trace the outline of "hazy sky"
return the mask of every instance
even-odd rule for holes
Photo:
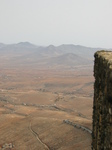
[[[11,43],[15,43],[27,41],[39,45],[44,45],[55,44],[53,45],[70,44],[81,45],[95,47],[101,47],[112,48],[112,0],[0,0],[0,42],[8,44]]]

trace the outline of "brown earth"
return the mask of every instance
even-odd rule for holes
[[[46,149],[55,150],[91,150],[91,134],[81,129],[76,128],[71,125],[64,123],[63,120],[70,120],[70,121],[91,129],[92,119],[93,90],[93,84],[92,69],[88,68],[78,68],[75,70],[55,70],[55,68],[51,70],[45,69],[46,68],[36,69],[31,67],[27,68],[22,67],[14,68],[16,67],[11,68],[4,66],[0,65],[0,121],[0,150],[4,149],[21,150],[42,150]],[[7,145],[11,142],[11,146]]]

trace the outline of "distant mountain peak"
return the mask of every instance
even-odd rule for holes
[[[29,46],[30,45],[34,45],[32,43],[25,41],[27,42],[20,42],[16,44],[21,45],[28,45]]]
[[[15,45],[23,47],[27,47],[32,48],[30,47],[34,48],[32,47],[37,47],[37,46],[31,43],[26,41],[27,42],[20,42]]]
[[[47,47],[55,47],[55,46],[51,44]]]
[[[50,45],[46,48],[55,48],[55,46],[54,45]]]

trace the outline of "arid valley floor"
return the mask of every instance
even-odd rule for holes
[[[93,84],[94,80],[93,75],[93,65],[78,66],[72,69],[67,69],[47,68],[35,66],[34,64],[30,66],[20,65],[11,65],[7,57],[1,55],[0,64],[0,150],[91,150],[91,134],[87,131],[82,129],[81,126],[91,130],[92,128],[92,116],[93,94]],[[69,121],[80,126],[73,126],[72,124],[68,123]]]
[[[59,149],[59,150],[90,149],[91,147],[91,135],[87,132],[64,123],[63,120],[69,120],[72,122],[82,125],[91,129],[92,117],[92,109],[93,83],[93,79],[92,75],[88,72],[82,72],[81,76],[81,71],[69,71],[41,70],[30,69],[30,73],[28,70],[18,68],[13,69],[1,69],[2,74],[0,77],[0,123],[0,144],[1,148],[5,143],[13,143],[13,149],[22,150],[42,150],[47,149],[45,145],[47,145],[50,150],[54,150]],[[42,142],[42,143],[36,138],[35,134],[31,132],[31,128],[36,133]]]

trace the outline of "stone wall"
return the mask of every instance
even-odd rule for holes
[[[112,150],[112,52],[110,51],[99,51],[95,53],[95,57],[94,74],[95,79],[94,88],[94,94],[93,111],[93,124],[92,143],[92,149],[95,150]]]

